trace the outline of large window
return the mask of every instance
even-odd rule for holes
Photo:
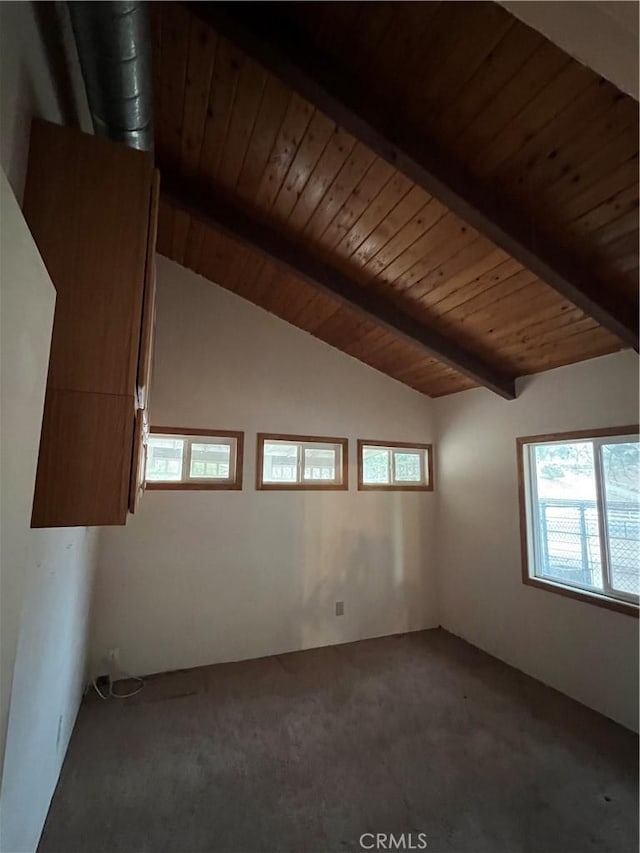
[[[406,443],[358,440],[358,490],[406,490],[429,491],[433,489],[432,459],[432,447],[428,444]]]
[[[615,609],[637,614],[640,583],[640,448],[637,426],[607,430],[522,438],[517,439],[521,485],[520,492],[524,582],[574,596]]]
[[[259,433],[257,437],[257,489],[338,489],[343,490],[348,488],[347,467],[348,439],[310,436],[267,434]]]
[[[146,489],[240,489],[242,485],[243,432],[200,430],[191,430],[180,428],[152,427],[148,442],[146,472]]]

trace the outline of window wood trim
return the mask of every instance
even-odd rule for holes
[[[638,435],[640,431],[639,425],[625,425],[627,426],[544,434],[516,438],[519,513],[522,581],[524,585],[548,591],[576,600],[586,602],[616,612],[638,618],[640,611],[639,606],[633,603],[611,598],[592,591],[569,587],[551,579],[537,577],[531,573],[529,561],[529,547],[527,535],[528,522],[526,500],[525,454],[524,448],[529,444],[594,439],[627,435]]]
[[[343,437],[333,437],[309,435],[269,433],[256,433],[256,490],[263,491],[348,491],[348,439]],[[341,469],[342,477],[340,483],[305,482],[297,483],[264,483],[262,479],[263,475],[264,445],[266,441],[285,441],[297,443],[319,443],[339,445],[341,449]]]
[[[231,480],[222,482],[218,481],[208,482],[169,482],[145,481],[145,490],[160,491],[205,491],[228,490],[242,490],[244,453],[244,431],[211,429],[199,429],[180,427],[169,427],[152,425],[149,429],[149,437],[156,435],[190,436],[215,437],[235,439],[236,443],[235,478]]]
[[[404,442],[358,439],[357,446],[358,491],[394,491],[429,492],[434,490],[434,482],[433,447],[431,443]],[[426,450],[426,467],[427,485],[422,483],[413,485],[409,483],[405,484],[368,484],[364,482],[363,450],[365,446],[372,447],[394,448],[412,450]]]

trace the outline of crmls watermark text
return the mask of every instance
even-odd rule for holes
[[[359,842],[362,849],[367,850],[425,850],[427,847],[427,838],[426,833],[421,832],[417,833],[397,833],[399,834],[378,832],[379,833],[365,833],[360,836]]]

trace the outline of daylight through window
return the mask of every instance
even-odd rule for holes
[[[568,436],[519,438],[521,474],[524,486],[523,529],[523,549],[525,580],[553,587],[558,586],[600,599],[611,599],[637,606],[640,583],[640,447],[637,434],[621,432],[616,435],[579,433]]]
[[[325,438],[309,436],[290,436],[258,434],[257,441],[257,485],[259,489],[332,489],[347,489],[347,440],[340,438]]]
[[[154,427],[151,431],[147,451],[146,480],[147,488],[240,488],[242,475],[242,455],[243,433],[221,433],[214,431],[192,431],[181,430]]]
[[[433,489],[432,476],[431,444],[405,444],[390,442],[361,441],[358,444],[358,455],[359,489],[429,490]]]

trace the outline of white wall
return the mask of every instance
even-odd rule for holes
[[[1,653],[2,664],[1,675],[0,762],[3,757],[9,710],[9,705],[26,577],[25,566],[33,492],[55,298],[55,291],[27,228],[3,171],[0,176],[0,221],[1,347],[0,379],[2,396],[0,414],[1,511],[2,537],[0,545]]]
[[[30,530],[30,522],[55,296],[55,291],[19,209],[24,183],[31,115],[60,122],[62,115],[49,63],[31,3],[0,3],[0,53],[1,59],[0,118],[0,158],[3,166],[0,208],[1,382],[1,432],[0,455],[2,488],[0,514],[1,677],[0,760],[3,766],[0,793],[0,848],[7,853],[22,853],[36,848],[79,705],[84,680],[91,583],[95,561],[96,532],[83,529]]]
[[[1,745],[4,759],[0,797],[0,849],[12,853],[35,850],[57,779],[79,706],[85,674],[91,584],[95,562],[96,532],[83,529],[30,530],[30,522],[55,300],[55,290],[3,172],[1,175],[0,271],[2,320],[1,333],[1,425],[0,456],[2,489],[0,511],[1,538],[0,561],[1,636]]]
[[[70,739],[85,686],[91,592],[97,540],[94,529],[29,531],[26,558],[19,567],[25,573],[25,587],[13,681],[0,803],[0,850],[4,853],[21,853],[36,849]],[[13,569],[3,563],[3,597],[5,585],[5,568]]]
[[[91,132],[91,123],[66,3],[58,2],[35,3],[24,2],[0,2],[0,147],[0,161],[16,197],[22,200],[27,163],[31,118],[35,116],[59,123],[77,123],[85,132]]]
[[[638,64],[639,60],[639,3],[626,0],[568,0],[544,2],[540,0],[500,0],[510,13],[541,33],[572,56],[612,82],[620,89],[638,100],[639,92]]]
[[[434,493],[357,493],[354,443],[357,437],[422,441],[432,440],[432,401],[164,258],[159,258],[157,335],[151,405],[152,421],[159,425],[245,430],[244,490],[240,492],[147,492],[139,513],[125,528],[103,530],[93,620],[94,665],[99,672],[105,649],[119,647],[123,667],[139,674],[258,656],[438,625],[433,585]],[[254,489],[256,431],[343,436],[350,438],[349,492],[258,492]],[[345,601],[345,616],[335,617],[335,600]]]
[[[437,459],[439,468],[438,507],[440,618],[442,626],[514,666],[633,729],[638,729],[638,619],[522,584],[521,572],[515,437],[638,423],[638,359],[635,353],[623,352],[519,380],[520,395],[516,401],[505,402],[482,388],[439,399],[435,403],[439,434]]]

